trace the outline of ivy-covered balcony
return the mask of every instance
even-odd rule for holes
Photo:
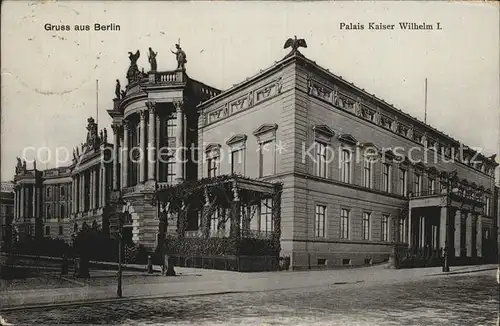
[[[162,256],[166,254],[173,258],[175,265],[182,266],[247,271],[278,270],[280,247],[280,230],[281,184],[264,182],[235,175],[224,175],[193,181],[189,181],[176,185],[170,185],[157,191],[157,199],[160,204],[160,217],[159,244],[157,249]],[[167,235],[168,224],[177,226],[176,233]]]

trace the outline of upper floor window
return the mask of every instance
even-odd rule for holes
[[[263,177],[275,174],[275,141],[276,140],[272,139],[259,143],[259,177]]]
[[[400,168],[399,173],[399,179],[400,191],[400,195],[405,196],[407,196],[407,170],[404,168]]]
[[[210,177],[215,177],[219,175],[220,175],[220,145],[216,144],[211,144],[207,146],[205,153],[206,153],[207,161],[207,176]]]
[[[246,135],[234,135],[226,142],[230,147],[231,171],[232,175],[233,174],[245,175],[245,145],[247,137]]]
[[[65,195],[65,190],[64,186],[61,186],[60,189],[60,193],[61,197],[64,197]]]
[[[166,163],[167,167],[167,183],[172,184],[175,182],[176,174],[176,166],[175,157],[173,156],[169,156]]]
[[[435,194],[436,190],[436,182],[435,178],[431,178],[431,176],[428,180],[428,190],[430,195]]]
[[[417,173],[415,173],[414,178],[414,191],[415,195],[420,195],[421,193],[421,182],[422,182],[421,178],[421,174]]]
[[[340,219],[340,238],[343,239],[349,239],[349,219],[350,211],[347,209],[342,208],[341,210]]]
[[[175,137],[176,133],[176,117],[174,116],[172,116],[167,119],[166,127],[166,131],[167,137]]]
[[[46,190],[46,197],[47,199],[51,199],[51,189],[49,186]]]
[[[365,187],[372,188],[373,186],[373,182],[372,169],[373,163],[371,159],[366,157],[365,158],[363,162],[363,184]]]
[[[316,238],[317,237],[324,237],[325,235],[325,226],[326,210],[326,206],[322,205],[316,205],[315,218],[315,225],[314,229]]]
[[[277,124],[263,124],[252,133],[257,139],[258,143],[259,157],[259,177],[263,177],[276,174],[276,131],[278,127]]]
[[[391,192],[391,184],[392,170],[392,166],[388,163],[383,163],[382,170],[382,188],[383,186],[382,190],[386,192]]]
[[[365,240],[369,240],[370,238],[370,221],[371,213],[367,212],[365,212],[363,213],[362,224],[362,239]]]
[[[387,215],[382,215],[381,222],[381,240],[384,241],[388,241],[389,227],[389,216]]]
[[[316,154],[315,171],[315,175],[321,177],[326,178],[327,176],[327,144],[323,143],[324,142],[315,141]]]
[[[50,204],[46,206],[46,218],[48,219],[52,218],[52,208]]]
[[[351,151],[347,149],[343,149],[341,152],[341,181],[347,183],[351,183],[351,169],[352,153]]]
[[[491,205],[490,201],[492,200],[488,197],[485,197],[485,209],[484,213],[486,216],[490,216],[491,209],[490,205]]]
[[[65,209],[64,205],[61,205],[60,208],[60,217],[63,218],[65,217]]]

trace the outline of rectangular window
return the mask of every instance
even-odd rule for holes
[[[315,236],[318,237],[324,237],[325,235],[325,224],[326,210],[326,206],[320,205],[316,205],[315,220]]]
[[[341,181],[346,183],[350,183],[351,181],[351,152],[348,150],[343,149],[341,153]]]
[[[172,117],[167,120],[167,126],[166,124],[167,129],[167,133],[166,131],[167,137],[175,137],[176,127],[176,117]]]
[[[175,168],[176,166],[174,157],[169,157],[167,163],[166,161],[167,167],[167,181],[169,184],[173,184],[175,181],[176,170]]]
[[[400,195],[405,196],[407,196],[407,171],[404,169],[400,169]]]
[[[432,248],[434,249],[438,249],[438,230],[437,225],[432,225],[432,230],[431,228],[432,234],[431,233],[432,238]]]
[[[61,226],[59,226],[59,235],[63,235],[63,227]]]
[[[371,159],[367,158],[365,158],[363,162],[363,185],[368,188],[372,188],[372,163]]]
[[[219,220],[219,211],[217,208],[213,213],[210,222],[210,230],[218,230]]]
[[[46,226],[45,229],[45,235],[50,235],[50,226]]]
[[[381,240],[384,241],[388,241],[389,227],[389,216],[387,215],[382,215],[381,224]]]
[[[349,215],[350,211],[347,209],[341,209],[340,224],[340,238],[343,239],[349,239]]]
[[[272,198],[266,198],[261,201],[260,214],[260,231],[270,232],[273,231],[272,210]]]
[[[325,178],[327,177],[327,145],[324,143],[316,141],[315,143],[316,153],[315,171],[316,175],[317,176]]]
[[[485,197],[485,214],[486,216],[490,216],[490,199],[489,197]]]
[[[387,163],[384,163],[383,166],[383,191],[388,192],[392,191],[391,190],[391,165]]]
[[[370,216],[371,214],[367,212],[365,212],[363,213],[362,224],[362,239],[365,240],[369,240],[370,238]]]
[[[242,149],[233,150],[231,153],[231,173],[240,175],[244,175],[244,148],[240,148]]]
[[[406,235],[406,227],[407,229],[406,219],[399,219],[399,241],[403,243],[405,243],[407,242]]]
[[[433,178],[429,178],[428,182],[428,187],[429,195],[431,195],[435,194],[436,190],[436,180]]]
[[[207,160],[208,172],[208,176],[209,178],[218,176],[218,157],[212,157],[214,158],[210,158]]]
[[[263,177],[275,174],[275,154],[274,156],[275,148],[275,140],[268,140],[270,141],[261,142],[259,145],[259,156],[260,172],[259,170],[260,177]]]
[[[417,195],[421,195],[421,175],[416,173],[414,177],[414,194]]]

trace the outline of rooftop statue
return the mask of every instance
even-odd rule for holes
[[[132,81],[136,80],[139,75],[139,70],[137,66],[137,61],[140,56],[140,52],[138,49],[134,55],[132,52],[128,52],[130,61],[130,66],[128,69],[127,74],[127,78],[129,85]]]
[[[19,157],[15,158],[17,159],[17,163],[15,171],[16,171],[16,174],[20,173],[22,170],[22,163],[20,158]]]
[[[151,65],[151,71],[156,71],[157,69],[157,62],[156,60],[157,52],[155,53],[150,46],[149,49],[148,60]]]
[[[290,55],[297,52],[300,53],[298,50],[299,47],[302,47],[307,48],[307,44],[305,40],[303,39],[297,39],[296,35],[294,35],[294,39],[290,38],[286,41],[284,45],[284,49],[291,47],[292,48],[290,53],[287,55]]]
[[[176,54],[177,65],[178,63],[177,69],[185,70],[185,65],[187,62],[187,57],[185,53],[182,49],[179,44],[175,44],[177,50],[176,52],[172,51],[171,51],[175,56]]]
[[[121,86],[119,81],[117,78],[116,82],[115,93],[116,99],[120,99],[121,91]]]

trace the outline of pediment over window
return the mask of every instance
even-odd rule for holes
[[[254,131],[253,134],[255,136],[259,136],[268,133],[274,132],[277,130],[278,126],[277,124],[263,124]]]
[[[340,141],[354,145],[356,145],[358,142],[358,140],[350,134],[340,134],[338,138]]]
[[[237,134],[235,135],[234,135],[230,138],[227,140],[226,144],[228,145],[232,145],[245,142],[247,138],[247,136],[243,134]]]
[[[219,144],[213,143],[211,143],[207,145],[205,149],[205,152],[210,152],[219,151],[221,147],[221,145]]]
[[[328,126],[324,124],[319,124],[321,125],[315,125],[313,126],[313,130],[317,133],[318,133],[326,137],[332,138],[335,134],[335,132]]]
[[[463,179],[460,181],[461,183],[462,184],[465,186],[469,185],[469,183],[466,179]]]
[[[398,159],[398,161],[400,165],[409,166],[411,165],[411,162],[407,156],[401,157],[403,156],[399,156]]]
[[[387,151],[383,151],[382,155],[385,159],[389,159],[394,160],[392,159],[396,158],[396,156],[393,152],[392,150],[385,150]]]

